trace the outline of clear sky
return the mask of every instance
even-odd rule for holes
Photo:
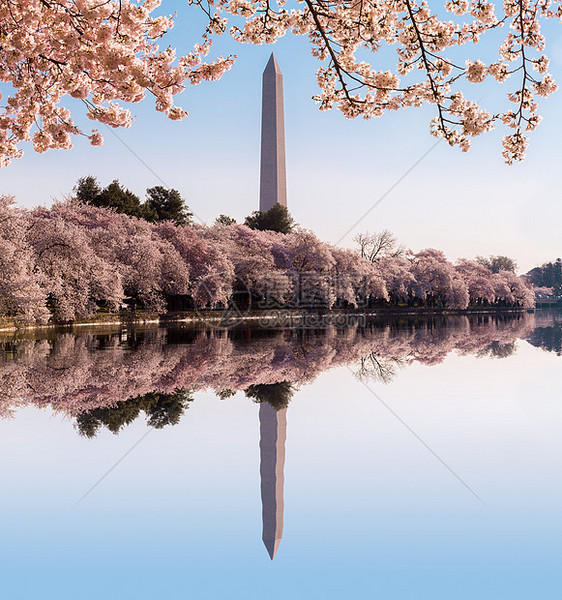
[[[315,76],[317,66],[306,39],[287,36],[273,46],[244,46],[225,39],[216,44],[216,54],[234,52],[239,56],[234,68],[218,82],[188,88],[178,101],[191,115],[183,122],[171,122],[154,110],[151,99],[132,107],[138,119],[130,130],[110,130],[99,126],[106,139],[103,148],[94,148],[79,138],[73,150],[35,155],[29,147],[23,158],[0,171],[1,192],[13,194],[21,205],[29,207],[49,203],[69,193],[79,177],[92,173],[105,185],[115,178],[142,197],[146,188],[161,184],[178,189],[199,218],[209,223],[222,212],[240,220],[258,207],[261,73],[273,49],[284,74],[288,193],[288,205],[296,220],[324,240],[335,244],[436,142],[427,132],[432,109],[414,109],[387,114],[379,120],[348,120],[336,111],[321,113],[311,98],[317,91]],[[522,271],[562,255],[560,228],[562,205],[559,199],[559,141],[562,137],[562,122],[560,118],[561,92],[541,102],[544,121],[532,137],[526,162],[508,168],[500,154],[500,131],[476,140],[467,155],[440,142],[340,244],[352,247],[355,233],[389,228],[407,246],[416,251],[428,247],[441,248],[451,259],[503,253],[516,258]],[[164,3],[167,12],[178,9],[177,25],[168,36],[169,43],[186,51],[197,38],[197,16],[183,2],[169,0]],[[548,35],[554,76],[562,82],[562,30],[554,25]],[[474,89],[474,100],[485,94],[484,103],[497,97],[496,89]],[[86,128],[92,123],[77,117]]]

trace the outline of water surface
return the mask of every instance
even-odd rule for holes
[[[540,311],[511,318],[401,319],[313,329],[197,329],[185,327],[91,330],[0,337],[0,407],[3,534],[1,590],[6,598],[478,598],[559,598],[562,485],[561,315]]]

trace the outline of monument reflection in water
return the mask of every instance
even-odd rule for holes
[[[281,542],[283,531],[283,520],[284,502],[283,497],[286,430],[286,418],[287,408],[276,409],[267,402],[260,404],[259,410],[260,432],[260,469],[263,529],[262,534],[262,539],[271,558],[273,560]]]

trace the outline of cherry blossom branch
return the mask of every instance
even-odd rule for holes
[[[344,76],[344,72],[339,63],[337,55],[333,49],[329,38],[324,28],[319,19],[311,0],[304,0],[309,10],[318,31],[323,39],[325,48],[328,50],[331,58],[331,63],[334,67],[337,73],[342,89],[347,99],[351,104],[362,103],[362,101],[352,98],[348,91],[346,82]],[[350,76],[350,74],[346,72],[346,75]]]
[[[444,138],[449,139],[450,135],[445,124],[443,113],[443,108],[440,101],[440,95],[438,92],[437,86],[431,72],[431,66],[426,54],[425,46],[415,17],[411,5],[410,0],[404,0],[407,7],[409,16],[417,38],[421,56],[431,88],[434,100],[438,110],[439,128]]]
[[[498,18],[493,4],[487,0],[444,0],[443,7],[453,18],[445,19],[430,10],[428,0],[297,0],[297,9],[286,9],[283,1],[265,0],[188,0],[188,5],[204,12],[206,19],[201,44],[195,44],[192,51],[178,58],[171,48],[160,49],[156,43],[173,25],[172,17],[151,16],[159,2],[155,0],[0,0],[0,80],[14,89],[0,113],[0,166],[22,155],[20,144],[31,138],[36,151],[72,147],[71,135],[85,134],[95,146],[103,141],[95,129],[88,134],[76,129],[63,102],[66,95],[85,101],[88,117],[114,127],[129,127],[133,117],[124,105],[141,101],[147,95],[154,96],[156,109],[177,121],[188,114],[173,102],[186,85],[216,80],[233,65],[234,56],[206,61],[214,36],[228,31],[233,40],[255,44],[272,43],[288,32],[309,37],[314,57],[328,64],[316,72],[320,93],[315,97],[323,111],[335,106],[347,117],[380,118],[387,111],[432,104],[438,108],[430,132],[467,151],[471,138],[490,130],[498,118],[515,133],[503,139],[505,161],[522,160],[526,143],[521,130],[532,131],[540,121],[533,95],[546,96],[557,89],[548,71],[548,57],[532,55],[532,51],[543,51],[544,37],[540,31],[541,19],[562,18],[562,6],[543,0],[504,0]],[[477,85],[490,75],[501,83],[519,71],[523,77],[517,92],[507,97],[519,106],[513,111],[488,113],[475,102],[467,101],[457,85],[464,80]],[[482,35],[510,21],[511,29],[501,47],[499,60],[491,63],[482,57],[463,65],[447,51],[480,41]],[[385,70],[375,67],[375,53],[387,47],[396,49],[397,62]],[[544,77],[533,77],[531,67]],[[520,58],[519,66],[510,66]]]

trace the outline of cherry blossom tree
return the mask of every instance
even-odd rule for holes
[[[464,280],[467,286],[471,303],[476,305],[487,304],[492,304],[495,300],[495,291],[491,275],[491,271],[476,261],[461,259],[456,266],[456,270]]]
[[[356,268],[358,261],[356,255],[351,250],[332,247],[331,252],[332,256],[335,260],[333,281],[335,298],[340,303],[344,302],[356,308],[359,301],[364,307],[367,294],[365,288],[365,284],[369,274],[369,269],[363,269],[362,272]]]
[[[178,227],[169,222],[156,225],[155,231],[156,235],[170,243],[180,255],[189,278],[188,293],[192,295],[196,303],[202,306],[219,303],[226,305],[232,293],[232,286],[234,278],[234,267],[228,252],[222,252],[218,246],[205,238],[205,227]],[[221,239],[219,235],[210,240]]]
[[[404,258],[387,256],[379,259],[377,263],[389,294],[390,300],[394,303],[405,302],[415,289],[416,280],[412,270],[412,264]]]
[[[95,146],[103,142],[97,129],[86,132],[78,127],[64,101],[67,95],[81,102],[88,119],[115,127],[128,127],[132,120],[131,112],[121,104],[140,102],[148,93],[154,97],[156,109],[174,120],[185,118],[187,112],[174,105],[174,98],[189,84],[218,80],[233,64],[233,55],[206,62],[214,37],[227,34],[236,41],[255,44],[272,43],[287,33],[309,38],[313,54],[321,63],[316,76],[320,90],[316,98],[322,111],[336,107],[347,117],[376,118],[389,111],[429,104],[436,111],[430,125],[431,133],[467,151],[473,138],[500,124],[506,128],[502,152],[508,164],[524,158],[528,134],[540,123],[537,98],[553,93],[558,87],[550,74],[542,28],[547,21],[562,18],[562,8],[559,0],[506,0],[496,6],[488,0],[446,0],[429,4],[426,0],[362,0],[297,0],[291,3],[262,0],[187,0],[185,10],[199,11],[206,21],[201,37],[188,53],[178,57],[171,47],[160,48],[159,41],[173,25],[173,17],[157,15],[160,0],[6,0],[0,0],[0,81],[7,83],[8,98],[0,113],[0,165],[22,155],[21,142],[32,140],[35,151],[72,147],[72,135],[85,134]],[[483,84],[487,79],[500,84],[508,81],[504,105],[485,108],[473,99],[482,94],[469,88]]]
[[[535,296],[542,297],[550,297],[554,295],[554,289],[551,287],[534,287],[533,285],[533,291],[535,295]]]
[[[287,272],[293,283],[294,294],[293,299],[297,304],[312,305],[319,303],[327,307],[331,307],[336,299],[335,293],[330,276],[336,262],[329,246],[321,242],[312,232],[302,229],[284,236],[278,245],[274,249],[277,263]]]
[[[57,318],[66,320],[90,315],[97,302],[103,302],[111,309],[115,310],[126,297],[131,298],[149,311],[164,312],[166,307],[165,294],[189,293],[189,274],[179,254],[173,245],[156,234],[154,226],[143,220],[117,213],[113,210],[90,206],[70,200],[55,204],[52,209],[37,209],[32,213],[33,225],[30,240],[35,249],[39,269],[48,285],[51,296],[56,299],[55,310]]]
[[[32,214],[28,237],[34,256],[35,270],[57,320],[68,321],[89,316],[96,312],[99,302],[104,302],[110,310],[116,310],[123,295],[122,278],[105,259],[95,252],[85,230],[68,217],[68,211],[59,211],[56,207],[52,210],[41,208],[35,209]]]
[[[370,260],[363,258],[358,258],[356,253],[350,250],[332,247],[331,252],[335,262],[335,291],[337,300],[344,300],[354,306],[366,306],[369,300],[381,299],[389,301],[387,288],[382,274],[377,265],[372,264]]]
[[[467,286],[441,251],[431,249],[427,249],[419,252],[411,257],[413,275],[415,279],[414,290],[416,296],[429,302],[433,305],[437,303],[443,306],[465,309],[470,301]]]
[[[448,0],[430,5],[426,0],[394,0],[350,2],[343,0],[302,0],[291,10],[282,3],[274,4],[266,0],[221,0],[209,18],[218,18],[224,12],[244,17],[229,30],[234,39],[252,43],[272,42],[288,32],[309,37],[314,55],[323,63],[316,74],[320,92],[316,98],[322,111],[336,106],[347,117],[378,117],[388,111],[428,104],[435,106],[435,116],[431,123],[431,133],[467,151],[472,138],[490,130],[500,121],[507,128],[502,153],[508,163],[523,159],[527,145],[526,132],[534,130],[539,122],[537,96],[547,96],[556,90],[557,86],[548,72],[549,60],[544,53],[545,39],[540,27],[545,20],[562,18],[560,2],[523,0],[505,0],[499,7],[487,0]],[[509,105],[490,112],[468,97],[467,84],[479,84],[489,77],[500,84],[512,77],[516,80],[506,97]],[[486,55],[483,49],[489,47],[484,39],[503,29],[505,33],[496,54]],[[394,48],[397,61],[377,61],[377,53],[387,55]],[[476,54],[468,49],[479,43]]]
[[[153,223],[106,208],[84,204],[72,198],[55,204],[49,209],[41,207],[28,211],[15,208],[9,198],[1,198],[0,207],[0,315],[20,316],[28,320],[46,318],[48,305],[57,321],[69,321],[89,317],[101,308],[116,312],[125,302],[154,313],[165,313],[179,297],[185,308],[203,307],[224,308],[241,300],[254,308],[277,307],[322,307],[330,309],[337,305],[346,307],[397,305],[405,302],[438,308],[467,308],[469,304],[526,308],[534,305],[534,295],[530,283],[510,271],[501,270],[496,274],[474,261],[462,260],[454,267],[441,252],[431,249],[403,256],[389,255],[372,261],[351,250],[337,248],[321,241],[311,232],[301,229],[289,234],[249,229],[246,225],[180,225],[170,222]]]
[[[289,274],[285,272],[284,265],[279,263],[275,253],[276,248],[284,244],[285,235],[272,231],[262,231],[252,229],[245,225],[234,225],[228,226],[216,225],[206,232],[231,260],[234,267],[235,284],[242,287],[242,291],[248,291],[259,302],[273,302],[282,304],[290,298],[292,287],[292,283]]]
[[[0,196],[0,316],[6,316],[31,321],[45,321],[49,314],[46,307],[44,290],[40,286],[35,272],[32,251],[26,241],[26,232],[29,224],[27,216],[23,211],[15,207],[13,198],[8,196]]]
[[[515,306],[525,308],[530,308],[535,306],[535,298],[531,284],[527,282],[522,278],[510,271],[502,271],[493,275],[492,279],[495,285],[496,299],[507,306]]]

